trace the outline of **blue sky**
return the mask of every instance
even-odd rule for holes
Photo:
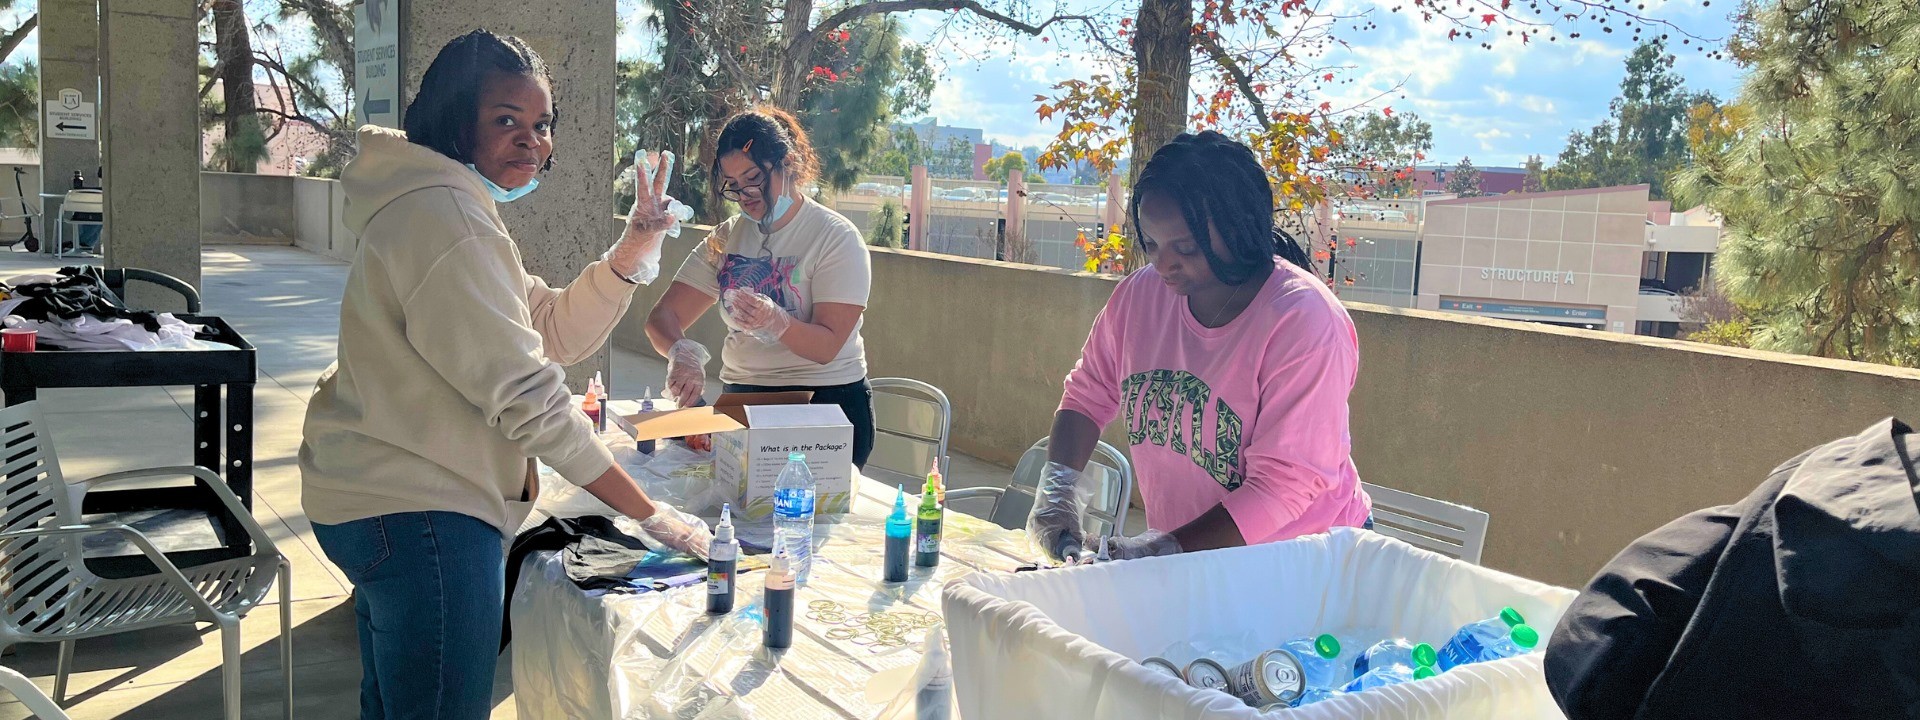
[[[1339,108],[1379,96],[1373,107],[1416,112],[1435,126],[1435,158],[1449,163],[1470,155],[1478,165],[1518,165],[1530,154],[1544,155],[1551,164],[1572,129],[1586,129],[1603,120],[1624,72],[1622,62],[1633,45],[1630,32],[1602,33],[1589,22],[1578,40],[1522,43],[1502,35],[1489,51],[1473,40],[1446,41],[1447,26],[1388,11],[1405,0],[1330,0],[1346,11],[1369,11],[1377,28],[1341,35],[1352,47],[1328,58],[1351,68],[1339,74],[1355,82],[1337,85],[1328,98]],[[939,32],[947,13],[918,11],[904,18],[909,37],[932,45],[942,74],[930,111],[944,124],[983,128],[989,138],[1015,146],[1044,143],[1058,128],[1058,120],[1045,124],[1036,117],[1033,95],[1046,93],[1054,83],[1099,72],[1103,63],[1084,47],[1060,37],[981,43],[977,34]],[[1722,40],[1731,28],[1726,17],[1735,0],[1702,5],[1701,0],[1628,0],[1645,6],[1647,16],[1668,20],[1702,38]],[[1680,36],[1670,30],[1678,59],[1677,69],[1691,88],[1708,90],[1724,98],[1733,97],[1740,81],[1736,66],[1678,46]],[[1068,9],[1120,7],[1130,12],[1135,3],[1110,0],[1061,0]],[[622,39],[622,53],[637,53],[645,43],[631,20]],[[1029,4],[1045,9],[1050,3],[1038,0]]]
[[[1604,119],[1624,71],[1621,63],[1633,45],[1629,33],[1600,33],[1588,22],[1581,39],[1523,44],[1502,35],[1490,51],[1471,41],[1446,41],[1448,25],[1424,22],[1388,9],[1406,0],[1326,0],[1332,10],[1369,13],[1377,28],[1341,35],[1352,46],[1328,58],[1345,67],[1338,76],[1354,82],[1338,85],[1327,98],[1339,108],[1373,99],[1371,112],[1383,107],[1418,113],[1435,127],[1435,161],[1451,162],[1470,155],[1478,165],[1518,165],[1531,153],[1553,161],[1571,129],[1586,129]],[[989,138],[1013,146],[1041,145],[1058,130],[1058,121],[1043,123],[1036,117],[1033,98],[1063,79],[1084,78],[1108,68],[1102,55],[1057,34],[1050,41],[997,34],[988,42],[978,33],[944,28],[950,15],[924,10],[903,17],[908,37],[931,46],[941,74],[929,112],[945,124],[983,128]],[[1646,15],[1670,21],[1697,36],[1718,41],[1731,30],[1726,15],[1736,0],[1624,0],[1647,6]],[[1691,87],[1729,98],[1736,94],[1740,73],[1735,66],[1676,45],[1677,69]],[[618,50],[623,57],[636,55],[648,47],[636,0],[619,0],[623,29]],[[1137,4],[1125,0],[1057,0],[1064,9],[1081,12],[1117,8],[1127,16]],[[14,27],[31,8],[25,6],[0,14],[0,27]],[[37,33],[14,52],[14,59],[37,57]],[[288,27],[286,41],[295,46],[304,44],[304,28]],[[264,18],[271,7],[250,1],[249,12]],[[1029,0],[1034,8],[1051,8],[1050,0]]]

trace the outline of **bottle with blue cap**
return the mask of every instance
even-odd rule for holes
[[[912,545],[913,521],[907,513],[904,496],[904,485],[897,486],[896,502],[892,511],[885,521],[885,535],[884,582],[893,583],[906,582],[909,574],[909,557]]]

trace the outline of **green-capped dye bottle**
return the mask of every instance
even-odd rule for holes
[[[942,494],[941,477],[936,459],[925,484],[916,519],[916,540],[915,565],[922,567],[934,567],[938,565],[944,512],[939,500]]]

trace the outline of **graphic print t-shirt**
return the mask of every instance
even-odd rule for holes
[[[757,223],[739,214],[714,228],[714,236],[724,238],[724,253],[713,253],[705,242],[693,249],[674,279],[717,299],[724,291],[741,286],[768,296],[800,322],[811,323],[816,303],[841,303],[866,307],[869,298],[871,271],[869,254],[857,228],[842,215],[807,199],[787,226],[766,237],[760,233]],[[867,376],[861,327],[857,325],[835,360],[823,365],[798,356],[781,343],[764,343],[742,332],[730,330],[721,353],[723,382],[743,384],[829,386],[855,382]]]
[[[1170,532],[1223,502],[1248,544],[1277,541],[1365,522],[1371,507],[1350,457],[1347,401],[1358,371],[1357,338],[1349,315],[1318,278],[1277,258],[1274,270],[1245,311],[1221,328],[1205,328],[1149,265],[1122,281],[1096,320],[1079,361],[1067,377],[1061,409],[1080,412],[1104,427],[1123,413],[1149,527]]]

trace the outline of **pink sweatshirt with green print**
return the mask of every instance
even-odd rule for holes
[[[1248,544],[1278,541],[1342,526],[1361,526],[1369,516],[1371,501],[1361,488],[1350,450],[1348,397],[1358,369],[1357,337],[1350,317],[1322,280],[1276,257],[1274,270],[1245,311],[1220,328],[1205,328],[1151,266],[1123,279],[1095,322],[1080,359],[1067,377],[1061,409],[1082,413],[1104,427],[1123,412],[1133,461],[1150,528],[1170,532],[1223,502]]]

